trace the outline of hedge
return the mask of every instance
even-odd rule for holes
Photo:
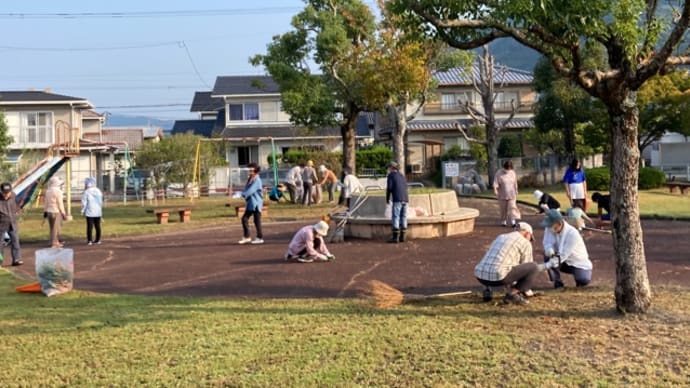
[[[586,169],[587,185],[589,191],[609,191],[611,181],[610,174],[610,169],[606,167]],[[639,189],[652,189],[660,187],[665,183],[665,174],[659,169],[651,167],[644,167],[639,169],[638,179],[639,177],[638,186]]]

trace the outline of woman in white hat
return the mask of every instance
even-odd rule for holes
[[[295,234],[290,243],[287,251],[284,256],[285,261],[290,261],[306,263],[316,261],[331,261],[335,259],[335,256],[329,252],[323,239],[327,235],[329,227],[325,221],[319,221],[317,224],[304,226]]]
[[[552,196],[545,192],[538,190],[534,190],[534,196],[538,203],[539,208],[538,213],[543,213],[551,209],[560,209],[560,203]]]

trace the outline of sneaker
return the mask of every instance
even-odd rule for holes
[[[524,292],[522,292],[522,295],[525,297],[529,298],[535,296],[535,294],[533,290],[529,289]]]
[[[93,242],[89,241],[88,241],[87,245],[90,245],[88,246],[93,245]]]
[[[289,261],[293,258],[292,257],[289,253],[285,253],[283,257],[284,259],[284,261]]]
[[[296,261],[302,263],[312,263],[313,261],[313,259],[307,257],[299,256],[295,258]]]
[[[95,244],[100,245],[102,243],[99,239],[99,241],[95,242]]]
[[[503,299],[503,303],[505,304],[509,304],[524,305],[530,303],[526,300],[518,293],[512,294],[514,293],[507,293]]]
[[[501,224],[501,226],[506,227],[507,225],[507,224],[504,220]]]
[[[264,240],[259,238],[255,238],[257,239],[251,240],[251,244],[263,244],[264,242]]]
[[[12,266],[20,266],[24,264],[22,260],[17,260],[19,261],[14,261],[12,264]]]
[[[486,288],[483,292],[483,301],[486,302],[492,301],[493,297],[493,293],[491,289],[490,288]]]
[[[246,244],[251,242],[252,241],[251,238],[247,237],[245,237],[238,241],[238,244]]]

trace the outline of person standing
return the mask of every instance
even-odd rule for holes
[[[44,195],[44,211],[48,220],[50,231],[50,243],[52,248],[59,248],[63,246],[59,239],[61,227],[61,222],[66,219],[66,214],[63,201],[63,192],[61,188],[63,184],[62,180],[58,177],[54,176],[49,179],[47,185],[48,187]]]
[[[553,282],[556,289],[564,287],[564,284],[561,279],[560,272],[568,273],[573,275],[577,287],[587,286],[591,281],[593,264],[589,259],[588,254],[583,238],[577,229],[564,221],[562,214],[559,211],[551,209],[545,213],[546,217],[541,225],[545,227],[543,240],[543,244],[545,255],[545,262],[555,262],[549,272],[549,277]]]
[[[330,261],[335,260],[335,256],[329,252],[323,239],[328,233],[329,225],[324,221],[320,221],[314,225],[304,226],[294,235],[284,256],[285,261],[291,261],[305,263],[316,261]]]
[[[585,172],[581,165],[581,162],[577,159],[574,158],[564,175],[563,180],[565,186],[566,194],[570,202],[570,207],[578,206],[586,212],[587,208],[586,204],[587,192],[587,185]]]
[[[391,161],[388,165],[387,185],[386,194],[386,203],[391,205],[392,198],[391,213],[392,236],[388,241],[390,243],[406,242],[407,223],[408,191],[407,182],[405,177],[399,170],[399,166],[397,162]]]
[[[303,186],[302,201],[303,205],[310,206],[312,202],[313,196],[313,189],[314,183],[318,180],[317,178],[315,169],[313,168],[314,164],[312,160],[309,160],[305,166],[302,171],[302,180]]]
[[[241,219],[243,230],[243,238],[237,243],[242,244],[252,243],[251,244],[264,244],[262,230],[261,219],[261,215],[263,203],[263,188],[261,180],[259,176],[260,168],[256,163],[251,163],[247,166],[249,169],[249,176],[244,189],[241,195],[245,200],[245,211]],[[249,217],[253,217],[256,230],[256,238],[252,240],[250,237],[249,224]]]
[[[299,165],[295,165],[288,171],[285,184],[290,195],[290,201],[294,204],[298,203],[298,198],[301,198],[300,195],[302,185],[301,176],[301,168]]]
[[[360,193],[365,190],[359,179],[354,175],[349,167],[345,167],[342,172],[341,187],[341,192],[339,200],[339,205],[346,205],[348,212],[351,207],[351,198],[354,193]]]
[[[515,231],[499,235],[492,243],[489,249],[481,260],[475,267],[474,275],[479,282],[486,287],[483,293],[483,299],[488,302],[492,300],[492,294],[491,287],[502,286],[507,290],[502,302],[507,304],[511,303],[521,305],[529,303],[524,297],[530,294],[533,281],[536,275],[541,271],[547,268],[547,264],[534,264],[532,247],[533,235],[533,229],[527,222],[517,222]]]
[[[19,208],[16,202],[16,198],[12,190],[12,186],[9,182],[5,182],[0,185],[0,236],[4,236],[6,232],[10,239],[12,262],[12,266],[18,266],[23,264],[21,257],[21,251],[19,239],[18,222],[18,218]],[[0,249],[4,249],[4,244],[2,244]],[[2,263],[2,256],[0,256],[0,263]]]
[[[95,179],[90,177],[85,179],[85,190],[82,195],[81,202],[82,206],[81,213],[86,217],[87,227],[87,241],[88,245],[97,244],[101,244],[101,226],[103,199],[103,195],[99,188],[96,185]],[[94,228],[95,230],[95,239],[92,239]]]
[[[493,185],[494,192],[499,202],[501,223],[503,227],[509,224],[514,227],[516,222],[522,217],[516,203],[518,192],[517,177],[513,169],[512,161],[508,160],[503,163],[503,168],[496,173],[494,178]]]
[[[335,174],[329,169],[324,165],[319,165],[319,172],[321,173],[322,177],[318,184],[325,187],[328,192],[328,199],[330,203],[334,202],[334,193],[336,185],[338,180]]]

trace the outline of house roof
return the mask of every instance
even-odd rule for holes
[[[434,73],[434,77],[438,82],[440,86],[473,85],[472,80],[479,83],[480,79],[479,64],[475,62],[469,72],[460,67],[453,68],[446,71]],[[530,85],[533,81],[533,74],[528,71],[512,68],[494,63],[494,83],[501,83],[516,85]]]
[[[263,76],[258,75],[254,76],[221,76],[217,77],[211,96],[215,97],[239,95],[275,95],[280,94],[280,89],[277,83],[269,76]]]
[[[224,104],[222,98],[216,98],[212,97],[212,92],[208,91],[201,92],[196,91],[190,108],[190,112],[210,112],[217,111],[222,108],[223,108]]]
[[[457,131],[457,125],[459,124],[466,128],[475,124],[474,120],[466,119],[461,119],[457,120],[414,120],[407,123],[407,130],[411,132],[422,132],[445,131]],[[532,119],[513,119],[507,123],[506,128],[511,129],[521,129],[535,127]],[[386,135],[392,132],[393,128],[390,127],[382,129],[379,133],[381,135]],[[500,119],[496,121],[500,124],[502,120]]]
[[[99,119],[103,117],[104,115],[97,112],[93,110],[89,109],[85,110],[82,110],[82,118],[85,119]]]
[[[42,91],[0,91],[0,105],[15,105],[30,104],[34,105],[41,104],[55,104],[76,103],[93,109],[93,105],[87,100],[82,98],[63,95]]]
[[[144,140],[144,133],[143,128],[103,128],[100,133],[84,133],[83,138],[90,141],[101,144],[107,144],[121,146],[124,146],[125,142],[130,150],[136,150],[140,148]]]
[[[176,120],[171,131],[171,135],[187,133],[191,131],[194,135],[200,135],[206,137],[211,137],[216,124],[216,120]]]
[[[320,128],[313,131],[310,131],[305,128],[301,128],[292,126],[268,126],[264,127],[252,127],[226,128],[222,133],[222,137],[229,138],[248,138],[246,139],[260,138],[289,139],[296,138],[302,138],[309,137],[314,138],[341,137],[339,128],[334,127],[328,128]]]

